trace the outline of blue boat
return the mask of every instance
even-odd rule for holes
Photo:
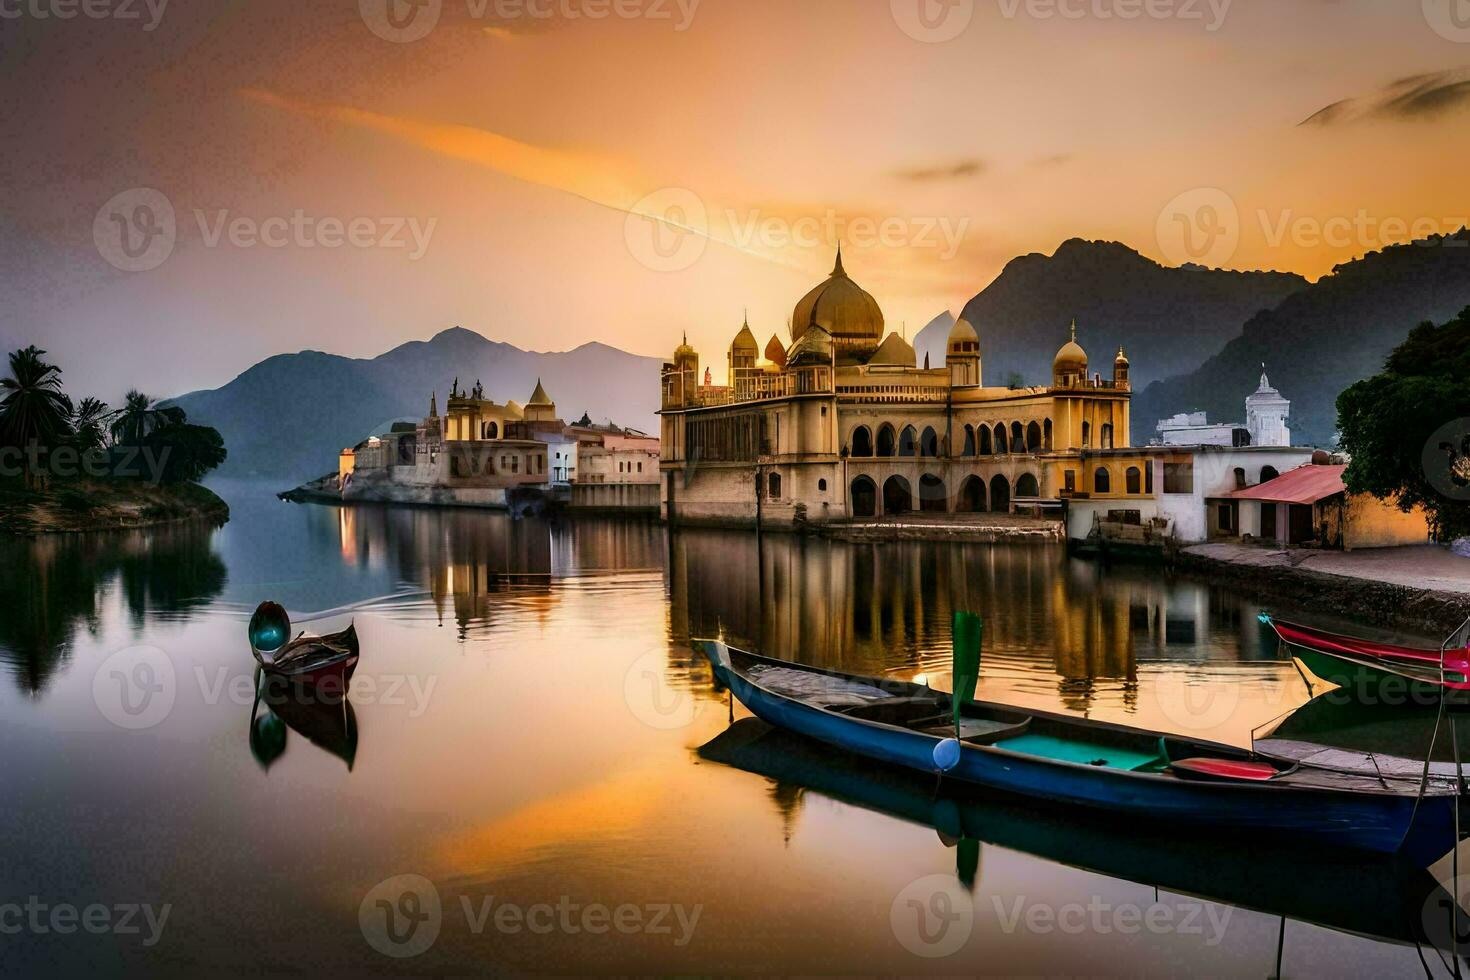
[[[764,657],[732,648],[718,639],[694,642],[710,661],[717,679],[762,721],[870,759],[943,776],[947,780],[1034,799],[1089,807],[1169,827],[1210,828],[1278,840],[1285,834],[1309,836],[1316,844],[1379,853],[1399,853],[1423,866],[1453,849],[1457,779],[1439,774],[1371,774],[1324,767],[1221,744],[1062,715],[966,700],[955,718],[949,695],[918,684],[847,674]]]

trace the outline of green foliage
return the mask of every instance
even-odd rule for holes
[[[1470,535],[1470,485],[1456,482],[1470,458],[1470,311],[1469,307],[1455,319],[1439,327],[1427,322],[1414,329],[1402,344],[1389,355],[1383,372],[1353,385],[1343,392],[1337,402],[1343,449],[1353,457],[1344,479],[1350,491],[1394,500],[1406,511],[1420,504],[1428,511],[1433,528],[1443,541]]]
[[[163,467],[161,478],[164,483],[196,482],[223,463],[228,455],[219,432],[214,428],[178,422],[154,429],[143,439],[142,448],[152,451],[154,459],[162,461]],[[180,416],[184,416],[181,410],[173,409]]]
[[[9,354],[10,377],[0,378],[0,389],[5,395],[0,401],[0,445],[23,447],[34,441],[45,447],[54,446],[71,433],[72,404],[61,388],[60,368],[43,360],[46,352],[33,345]]]
[[[106,403],[94,397],[84,397],[76,407],[70,420],[77,448],[84,452],[105,447],[108,435],[109,424],[114,414]]]
[[[112,434],[115,442],[120,445],[142,445],[144,439],[156,429],[173,424],[183,424],[186,420],[184,410],[177,408],[159,408],[151,397],[133,388],[126,394],[124,407],[118,411],[112,426]]]

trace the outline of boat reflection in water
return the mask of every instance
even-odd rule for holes
[[[263,769],[268,770],[286,751],[289,731],[293,731],[320,749],[342,760],[350,773],[356,760],[359,736],[356,714],[345,689],[339,693],[313,688],[256,670],[256,692],[249,721],[249,745],[252,754]]]
[[[1086,812],[1025,804],[966,792],[950,782],[937,787],[934,779],[857,758],[773,727],[755,718],[743,718],[697,750],[700,758],[775,780],[773,794],[787,821],[796,820],[804,793],[812,793],[935,830],[944,846],[956,848],[957,877],[975,892],[983,889],[983,866],[978,852],[987,845],[1030,854],[1053,862],[1176,893],[1282,917],[1292,919],[1358,935],[1404,944],[1450,946],[1447,930],[1425,929],[1426,909],[1449,908],[1450,897],[1430,873],[1398,858],[1316,849],[1301,842],[1233,841],[1200,834],[1144,835],[1132,827]]]

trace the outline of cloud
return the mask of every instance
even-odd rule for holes
[[[1392,82],[1371,95],[1341,100],[1319,110],[1301,122],[1299,126],[1326,127],[1347,124],[1366,119],[1386,119],[1400,121],[1416,121],[1433,119],[1470,106],[1470,69],[1462,68],[1405,77]]]
[[[980,175],[988,169],[988,165],[980,159],[965,159],[945,164],[892,171],[891,175],[910,182],[930,182],[966,179]]]

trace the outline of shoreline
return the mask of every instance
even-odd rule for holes
[[[1183,548],[1172,563],[1175,571],[1231,585],[1263,600],[1283,600],[1369,622],[1374,626],[1445,636],[1470,619],[1470,560],[1455,558],[1446,550],[1428,545],[1405,549],[1377,549],[1348,552],[1312,552],[1284,551],[1230,544],[1206,544]],[[1421,560],[1450,570],[1449,579],[1426,574],[1420,582],[1393,570],[1417,564]]]
[[[155,484],[126,480],[86,480],[56,484],[41,492],[7,489],[0,492],[0,537],[33,538],[56,534],[81,534],[142,529],[203,519],[223,526],[230,518],[229,504],[201,483]]]

